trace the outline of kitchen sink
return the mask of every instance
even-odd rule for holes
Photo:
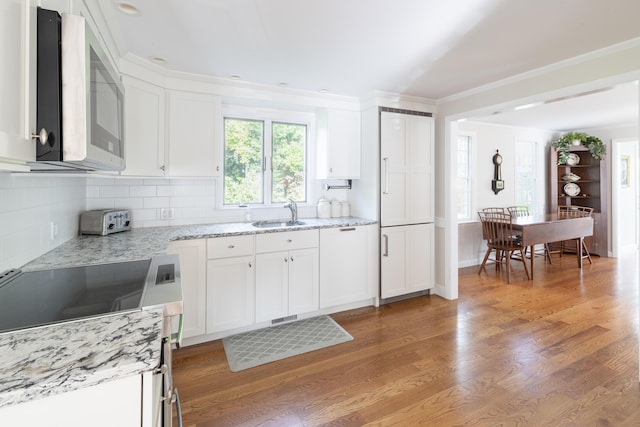
[[[303,225],[306,223],[302,221],[273,220],[266,220],[264,221],[258,221],[251,224],[253,226],[259,228],[268,228],[287,227]]]

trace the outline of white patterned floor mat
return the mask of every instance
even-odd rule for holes
[[[328,316],[322,316],[239,334],[223,338],[223,343],[230,369],[235,372],[285,358],[352,340],[354,338]]]

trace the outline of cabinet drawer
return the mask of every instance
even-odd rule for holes
[[[256,237],[256,252],[259,253],[283,251],[305,248],[318,247],[319,235],[318,230],[304,230],[302,231],[280,232],[275,233],[259,234]]]
[[[208,259],[224,258],[248,255],[252,255],[254,251],[254,245],[255,235],[243,235],[241,236],[235,236],[212,238],[207,239],[207,255]]]

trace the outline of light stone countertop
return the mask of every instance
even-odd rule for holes
[[[79,236],[57,247],[22,267],[22,271],[28,271],[54,268],[78,266],[145,259],[165,253],[170,241],[221,237],[239,235],[269,233],[324,228],[367,225],[377,223],[376,221],[357,217],[342,217],[328,219],[306,218],[299,218],[306,224],[287,227],[265,228],[258,228],[253,226],[248,222],[158,227],[138,228],[105,236]]]
[[[162,310],[128,312],[66,322],[4,333],[0,333],[0,407],[21,403],[34,399],[53,395],[152,370],[159,364]],[[23,271],[79,266],[146,259],[165,253],[170,241],[326,228],[377,224],[374,220],[352,217],[342,217],[329,219],[301,218],[305,225],[275,228],[257,228],[248,223],[229,223],[141,228],[105,236],[79,236],[59,246],[22,267]]]
[[[150,371],[159,365],[161,345],[162,309],[144,311],[134,311],[66,322],[0,334],[0,408],[89,386]]]

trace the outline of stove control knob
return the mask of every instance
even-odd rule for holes
[[[114,223],[110,223],[108,226],[108,227],[110,230],[114,228],[115,226],[115,224]]]
[[[126,220],[124,225],[126,226],[124,227],[129,226],[130,222],[129,220]]]

